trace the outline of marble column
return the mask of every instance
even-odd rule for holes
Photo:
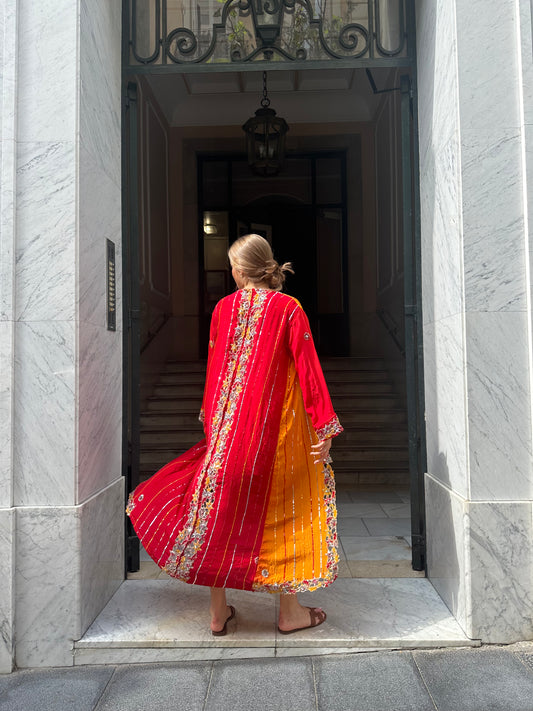
[[[15,511],[13,505],[13,388],[14,366],[14,275],[15,253],[15,184],[16,146],[15,138],[16,122],[16,72],[17,0],[4,0],[0,8],[0,579],[2,583],[0,587],[0,673],[10,671],[12,666],[14,631],[14,589]]]
[[[533,496],[531,394],[531,294],[530,265],[531,155],[527,150],[532,108],[531,55],[531,5],[523,0],[440,0],[434,3],[417,2],[425,377],[428,460],[426,483],[429,577],[469,636],[488,642],[506,642],[533,638],[533,555],[532,502]]]
[[[119,307],[116,333],[106,329],[106,238],[116,243],[117,290],[120,294],[121,234],[120,139],[120,57],[121,3],[91,2],[16,0],[4,3],[3,23],[10,23],[10,30],[1,33],[12,45],[4,45],[2,85],[2,230],[0,238],[2,290],[0,396],[2,451],[0,457],[0,533],[2,581],[17,570],[9,591],[0,593],[0,610],[16,639],[14,660],[18,667],[72,665],[72,641],[80,637],[123,579],[123,483],[121,475],[121,423],[122,321]],[[3,670],[12,664],[11,636],[2,630],[0,660]]]

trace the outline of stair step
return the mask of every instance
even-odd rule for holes
[[[390,448],[380,447],[372,448],[368,447],[355,449],[355,448],[342,449],[336,446],[331,453],[335,463],[364,463],[367,467],[375,464],[380,467],[397,466],[405,467],[408,462],[408,454],[405,448]],[[141,452],[141,463],[155,462],[161,465],[177,457],[179,453],[185,451],[188,443],[181,446],[170,446],[165,442],[157,444],[152,444],[147,448],[143,448]],[[189,446],[193,446],[197,442],[193,441]]]
[[[185,384],[189,385],[196,384],[204,386],[205,382],[205,372],[172,372],[168,373],[162,372],[157,381],[157,385],[180,385]]]
[[[375,430],[364,430],[366,431],[345,429],[344,433],[340,435],[339,440],[344,444],[350,444],[353,446],[363,446],[365,443],[382,445],[393,444],[397,446],[407,446],[407,431],[391,431],[387,429]]]
[[[191,412],[175,412],[165,411],[161,412],[155,411],[146,411],[141,414],[140,422],[141,430],[148,431],[158,429],[180,428],[185,427],[189,429],[194,428],[202,429],[202,426],[198,419],[200,407]]]
[[[147,450],[151,448],[155,445],[171,446],[175,444],[188,444],[190,441],[191,445],[203,439],[204,435],[202,430],[179,429],[170,431],[159,431],[153,432],[147,431],[142,434],[142,449]]]
[[[320,361],[324,372],[344,370],[350,371],[363,370],[385,370],[385,363],[383,359],[378,357],[346,357],[344,358],[321,358]]]
[[[205,373],[206,369],[206,361],[168,361],[162,368],[161,372],[172,373]]]
[[[161,397],[166,399],[173,398],[180,400],[184,398],[198,398],[200,406],[203,396],[204,388],[204,384],[196,384],[182,383],[180,384],[159,384],[153,389],[154,397]]]
[[[358,410],[342,411],[336,407],[336,411],[342,424],[345,428],[351,424],[357,424],[366,423],[370,425],[377,423],[406,423],[406,414],[404,409],[400,408],[374,409],[376,408],[362,408]]]
[[[400,398],[394,394],[382,393],[360,394],[356,393],[342,394],[332,393],[331,396],[335,411],[339,414],[348,411],[355,411],[361,409],[400,408],[401,404]]]
[[[343,382],[390,382],[389,376],[386,370],[357,370],[353,371],[333,370],[323,371],[329,387],[330,383]]]
[[[166,398],[160,397],[151,397],[147,399],[147,407],[149,411],[189,412],[194,411],[199,412],[201,405],[201,400],[189,397],[185,399]]]

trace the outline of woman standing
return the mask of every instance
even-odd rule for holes
[[[331,439],[342,431],[330,399],[312,339],[308,320],[297,300],[280,292],[291,264],[277,265],[268,242],[256,234],[237,239],[228,253],[238,291],[219,301],[212,316],[205,390],[201,416],[204,423],[205,439],[180,457],[172,461],[130,495],[127,511],[144,548],[165,572],[188,583],[211,586],[211,630],[214,635],[226,634],[227,624],[236,612],[226,601],[226,588],[281,593],[278,629],[284,634],[320,624],[327,618],[323,610],[301,606],[295,593],[329,585],[337,576],[337,548],[335,490],[329,455]]]

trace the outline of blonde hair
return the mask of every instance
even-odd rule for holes
[[[248,234],[236,240],[229,249],[228,254],[231,265],[241,272],[248,281],[255,285],[264,285],[268,288],[279,291],[283,286],[287,272],[294,273],[291,262],[287,262],[281,265],[274,259],[271,247],[267,240],[258,234]]]

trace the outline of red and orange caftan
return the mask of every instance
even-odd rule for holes
[[[218,302],[212,317],[207,372],[202,412],[206,439],[164,467],[130,495],[127,511],[143,546],[158,565],[170,575],[192,584],[272,592],[300,592],[328,585],[336,578],[338,562],[334,479],[330,465],[312,462],[311,445],[342,431],[330,399],[304,311],[294,298],[265,288],[237,291]]]

